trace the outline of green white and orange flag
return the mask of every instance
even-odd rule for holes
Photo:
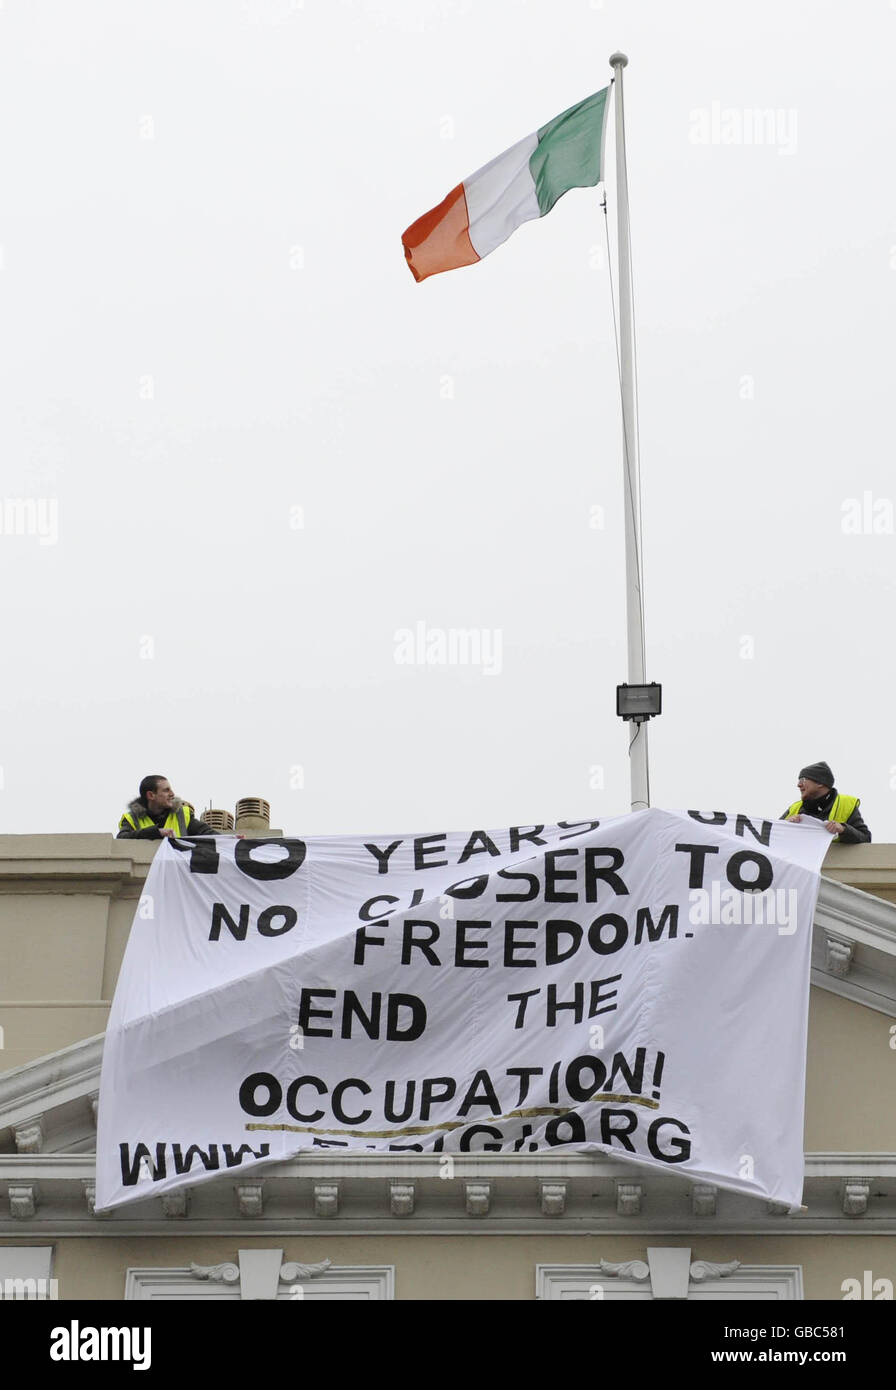
[[[477,262],[499,246],[524,222],[544,216],[571,187],[593,187],[602,179],[604,126],[609,87],[581,101],[491,161],[453,189],[440,204],[419,218],[403,233],[402,241],[409,267],[418,282],[434,274]]]

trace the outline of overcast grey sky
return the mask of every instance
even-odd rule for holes
[[[650,728],[653,804],[781,813],[802,763],[827,758],[842,790],[859,795],[874,839],[896,840],[893,474],[896,4],[641,0],[205,0],[5,0],[0,9],[2,500],[30,499],[23,535],[0,508],[4,662],[0,826],[6,832],[113,830],[142,773],[158,770],[199,807],[262,794],[288,833],[445,829],[615,815],[628,809],[627,737],[615,714],[615,685],[626,677],[619,400],[602,216],[596,190],[575,190],[480,264],[415,284],[403,260],[400,232],[479,166],[610,79],[609,54],[624,49],[640,389],[648,676],[664,683],[664,713]],[[485,643],[478,666],[397,663],[396,632],[425,630],[477,629]]]

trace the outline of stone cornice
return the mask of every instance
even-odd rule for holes
[[[654,1236],[691,1234],[896,1235],[896,1153],[807,1153],[805,1160],[805,1210],[791,1216],[775,1205],[716,1187],[713,1202],[695,1207],[695,1190],[703,1186],[678,1175],[590,1155],[455,1155],[449,1179],[439,1155],[347,1155],[307,1156],[254,1169],[238,1183],[232,1174],[191,1187],[173,1216],[160,1194],[98,1216],[90,1212],[95,1161],[93,1155],[23,1154],[0,1156],[0,1237],[47,1239],[67,1234],[79,1236],[353,1234],[562,1234],[639,1233]],[[245,1189],[248,1182],[264,1191],[264,1204],[245,1205]],[[320,1192],[336,1190],[341,1194],[337,1207],[320,1210]],[[638,1201],[619,1204],[619,1187],[638,1189]],[[395,1210],[396,1185],[403,1203]]]
[[[896,1017],[896,904],[822,876],[814,919],[811,980],[813,984],[877,1011]]]

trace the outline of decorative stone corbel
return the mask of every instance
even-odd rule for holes
[[[188,1216],[189,1194],[187,1189],[179,1189],[172,1192],[162,1193],[161,1198],[161,1203],[164,1216],[170,1219],[182,1219]]]
[[[226,1284],[237,1284],[240,1280],[240,1269],[237,1263],[226,1262],[211,1266],[202,1266],[191,1262],[190,1269],[191,1276],[197,1279]]]
[[[83,1180],[82,1186],[87,1212],[89,1216],[98,1220],[105,1219],[111,1214],[107,1211],[96,1212],[95,1203],[96,1185],[94,1180]]]
[[[706,1184],[695,1184],[691,1189],[692,1205],[692,1212],[695,1217],[711,1218],[717,1215],[717,1200],[718,1190],[714,1185]]]
[[[263,1182],[238,1185],[236,1189],[240,1213],[242,1217],[260,1219],[263,1215]]]
[[[315,1183],[313,1187],[313,1199],[315,1216],[319,1218],[334,1218],[338,1216],[339,1204],[339,1183],[331,1184]]]
[[[643,1192],[642,1185],[635,1183],[616,1182],[616,1199],[617,1214],[622,1217],[633,1217],[641,1214],[641,1203]]]
[[[565,1182],[543,1182],[539,1183],[539,1191],[541,1208],[543,1215],[555,1217],[563,1216],[566,1208],[567,1186]]]
[[[43,1116],[36,1116],[13,1128],[16,1151],[21,1154],[37,1154],[42,1151],[44,1139],[42,1124]]]
[[[304,1280],[320,1276],[330,1268],[332,1263],[328,1258],[320,1262],[309,1264],[294,1262],[288,1262],[283,1264],[280,1270],[279,1279],[281,1283],[291,1285]]]
[[[825,968],[827,972],[840,978],[845,977],[850,971],[853,961],[855,949],[855,942],[827,931],[825,935]]]
[[[843,1196],[843,1211],[846,1216],[857,1217],[866,1215],[870,1193],[870,1184],[862,1178],[847,1178],[844,1183]]]
[[[37,1184],[10,1184],[8,1190],[10,1213],[11,1217],[18,1220],[26,1220],[34,1217],[39,1198]]]
[[[405,1217],[413,1215],[415,1203],[415,1185],[411,1183],[390,1182],[390,1210],[392,1215],[396,1217]]]
[[[637,1260],[618,1263],[609,1262],[602,1259],[600,1263],[600,1269],[602,1274],[608,1277],[628,1278],[640,1283],[647,1282],[650,1276],[650,1268],[646,1262]]]
[[[89,1103],[92,1120],[94,1127],[97,1127],[99,1095],[99,1090],[89,1094],[87,1098]]]
[[[490,1182],[465,1182],[465,1202],[467,1214],[476,1217],[483,1217],[488,1214],[490,1206],[491,1186]]]
[[[740,1267],[740,1262],[735,1259],[726,1263],[718,1263],[706,1261],[695,1261],[690,1266],[690,1280],[695,1283],[703,1283],[711,1279],[728,1277]]]

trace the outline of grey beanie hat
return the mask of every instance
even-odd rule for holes
[[[828,764],[824,760],[802,767],[799,773],[799,778],[806,778],[818,784],[832,788],[835,784],[833,772]]]

